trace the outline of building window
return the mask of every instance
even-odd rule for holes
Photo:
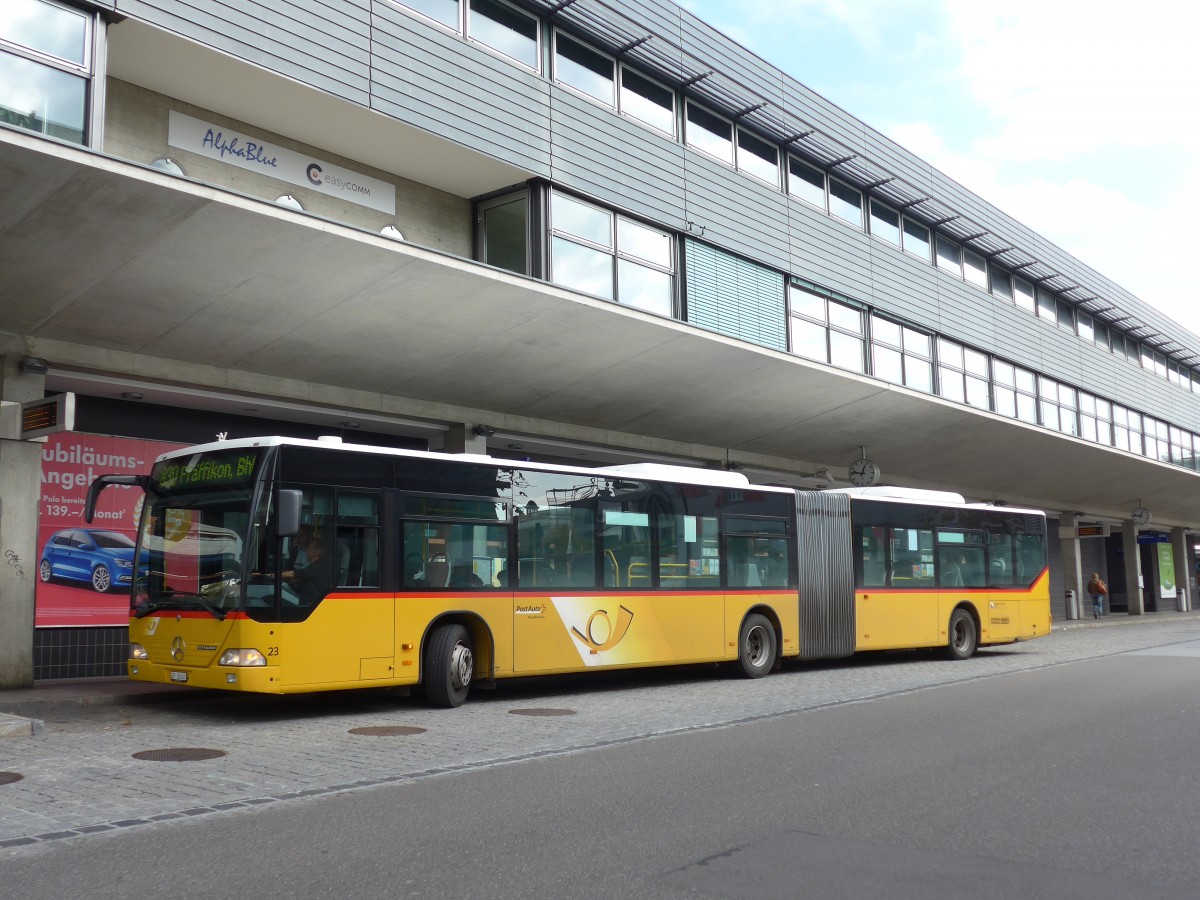
[[[1037,312],[1039,317],[1054,322],[1057,318],[1056,305],[1054,295],[1040,289],[1036,291],[1037,299]]]
[[[1169,430],[1170,436],[1170,452],[1171,462],[1177,465],[1192,468],[1195,460],[1193,445],[1193,437],[1191,433],[1171,425]]]
[[[932,339],[930,335],[872,314],[871,319],[872,373],[877,378],[932,394],[933,384]]]
[[[1081,391],[1079,397],[1080,436],[1087,440],[1109,446],[1113,446],[1112,425],[1112,404],[1105,400]]]
[[[864,313],[860,309],[813,293],[793,285],[789,289],[792,352],[804,357],[857,372],[864,372]]]
[[[83,12],[41,0],[6,0],[4,14],[0,14],[0,122],[48,136],[80,144],[86,140],[91,58],[89,50],[91,31],[90,20]]]
[[[460,3],[456,0],[393,0],[396,2],[446,27],[456,30],[461,30],[460,17]]]
[[[737,128],[737,169],[751,175],[767,183],[776,188],[780,187],[779,166],[779,151],[774,145],[741,128]]]
[[[1169,426],[1164,422],[1145,416],[1144,421],[1144,455],[1148,458],[1170,463],[1171,457],[1169,438]]]
[[[1077,410],[1078,406],[1077,393],[1074,388],[1041,376],[1038,380],[1041,423],[1044,427],[1070,435],[1079,435]]]
[[[781,273],[695,240],[684,240],[687,321],[699,327],[781,351],[787,351],[787,290],[785,278]]]
[[[477,245],[481,262],[522,275],[531,275],[529,246],[528,193],[523,190],[516,193],[490,199],[479,204],[476,212],[477,230]]]
[[[1138,342],[1132,336],[1126,335],[1124,342],[1124,351],[1126,359],[1130,362],[1136,365],[1141,365],[1139,346]]]
[[[1013,279],[1013,298],[1014,302],[1018,307],[1023,309],[1032,314],[1036,314],[1036,303],[1035,290],[1032,284],[1018,277]]]
[[[1119,449],[1141,455],[1143,451],[1142,436],[1142,418],[1140,414],[1124,407],[1114,404],[1112,409],[1113,415],[1113,423],[1114,445]]]
[[[615,109],[616,99],[615,62],[610,58],[556,30],[554,37],[554,77],[556,81]]]
[[[896,246],[900,247],[900,214],[872,198],[870,202],[870,230],[872,235]]]
[[[990,273],[991,287],[992,293],[996,296],[1013,303],[1012,281],[1009,273],[993,266]]]
[[[1094,340],[1096,345],[1106,350],[1110,350],[1110,334],[1108,326],[1094,319],[1093,324]]]
[[[906,217],[903,223],[903,247],[904,251],[920,258],[926,262],[931,262],[931,250],[930,231],[925,226]]]
[[[788,184],[788,193],[792,196],[804,201],[822,210],[827,212],[825,178],[825,172],[802,161],[793,156],[788,156],[789,173]]]
[[[1033,372],[1000,360],[993,359],[992,363],[993,379],[994,409],[999,414],[1031,424],[1038,424],[1036,378]]]
[[[938,268],[956,275],[962,278],[962,256],[961,247],[942,235],[938,234],[935,239],[936,261]]]
[[[734,166],[733,133],[732,123],[688,101],[686,105],[686,141],[688,145],[723,163]]]
[[[987,355],[940,337],[937,341],[938,359],[938,393],[946,399],[984,409],[991,409],[989,385],[989,359]]]
[[[674,291],[673,239],[669,233],[617,215],[612,212],[555,191],[551,201],[551,270],[554,283],[665,316],[672,316]]]
[[[963,247],[963,267],[964,277],[967,282],[986,290],[988,289],[987,263],[982,255]]]
[[[1092,316],[1077,310],[1076,321],[1077,333],[1081,338],[1090,342],[1094,342],[1095,334]]]
[[[1158,376],[1164,378],[1168,377],[1167,366],[1167,361],[1165,355],[1157,351],[1150,351],[1150,363],[1149,368]],[[1145,356],[1147,350],[1143,345],[1143,367],[1147,366]]]
[[[1076,331],[1074,316],[1075,311],[1073,307],[1065,301],[1060,298],[1056,298],[1055,308],[1057,324],[1061,327],[1074,332]]]
[[[674,92],[630,69],[622,66],[621,73],[620,112],[673,137],[676,131],[675,98]]]
[[[861,229],[863,228],[863,202],[861,192],[834,178],[829,178],[829,201],[831,214]]]
[[[511,59],[536,71],[540,71],[539,20],[534,17],[498,0],[470,0],[468,36],[473,40],[498,52]]]

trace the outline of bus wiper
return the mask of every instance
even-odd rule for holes
[[[218,606],[214,603],[201,595],[192,595],[192,599],[218,620],[223,621],[226,617],[228,611]]]
[[[190,594],[166,597],[157,601],[146,600],[135,607],[133,617],[139,619],[156,611],[166,609],[188,609],[198,605],[217,619],[223,621],[226,617],[228,612],[200,595]]]

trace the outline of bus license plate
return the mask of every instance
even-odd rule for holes
[[[170,680],[173,682],[187,682],[188,678],[188,673],[180,671],[170,671]]]

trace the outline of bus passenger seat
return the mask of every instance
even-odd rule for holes
[[[445,587],[448,583],[451,569],[449,561],[444,554],[437,554],[430,558],[425,567],[425,585],[432,587]]]

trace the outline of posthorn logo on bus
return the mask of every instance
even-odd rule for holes
[[[177,636],[172,640],[171,647],[171,657],[177,662],[182,661],[185,651],[185,642],[181,636]]]
[[[623,639],[628,631],[634,617],[633,612],[622,605],[619,608],[615,627],[613,626],[606,610],[599,609],[592,613],[587,622],[583,632],[573,626],[571,632],[575,638],[590,649],[593,654],[612,649]],[[601,624],[597,627],[597,620],[601,620]]]

